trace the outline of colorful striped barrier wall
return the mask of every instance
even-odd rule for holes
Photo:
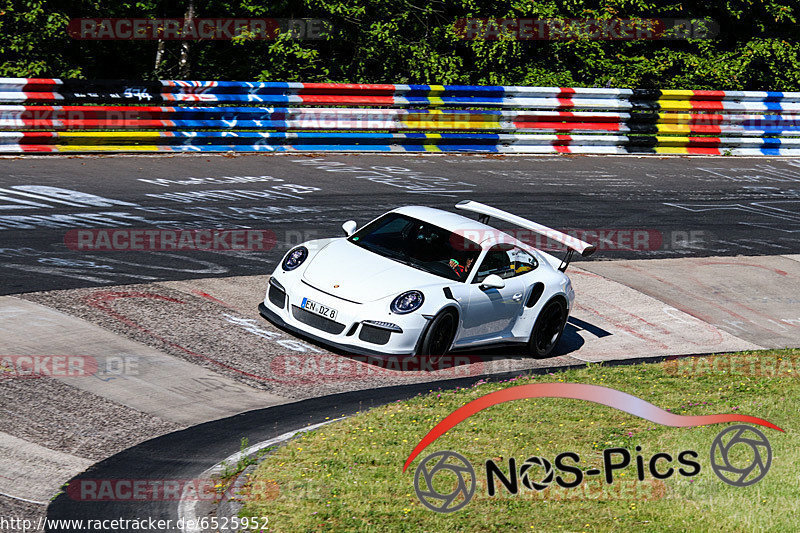
[[[138,82],[0,78],[0,153],[27,153],[159,151],[265,151],[354,151],[542,153],[757,155],[800,155],[800,93],[776,92],[708,91],[434,85],[284,83],[262,82],[164,81]]]

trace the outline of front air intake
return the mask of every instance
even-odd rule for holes
[[[367,324],[363,324],[359,333],[359,339],[373,344],[384,345],[388,343],[392,333],[390,330],[371,326]]]

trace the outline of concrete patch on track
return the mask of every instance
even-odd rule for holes
[[[8,497],[34,503],[45,503],[56,493],[62,484],[91,465],[92,461],[87,459],[50,449],[0,431],[0,456],[4,457],[0,465],[0,493]]]
[[[800,343],[800,262],[783,256],[738,257],[721,257],[582,263],[582,268],[616,281],[659,300],[727,333],[761,346],[770,348],[797,347]]]
[[[76,362],[84,367],[80,373],[64,369],[55,378],[73,387],[95,394],[144,413],[182,425],[191,425],[282,402],[283,398],[250,389],[222,376],[117,335],[85,321],[25,300],[0,296],[0,330],[4,338],[4,352],[11,354],[43,357],[74,356]]]
[[[758,345],[739,338],[658,299],[656,294],[648,295],[622,284],[584,269],[573,268],[569,273],[577,294],[571,325],[587,324],[579,333],[584,343],[572,356],[585,361],[593,362],[665,355],[682,355],[759,349]]]

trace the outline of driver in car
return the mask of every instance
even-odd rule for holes
[[[454,271],[458,275],[459,279],[463,279],[466,275],[473,261],[473,258],[468,258],[465,264],[461,265],[456,259],[450,259],[449,265]]]

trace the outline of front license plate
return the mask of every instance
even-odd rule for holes
[[[337,314],[337,310],[323,305],[317,302],[310,300],[307,298],[303,298],[301,305],[301,308],[329,319],[335,320]]]

